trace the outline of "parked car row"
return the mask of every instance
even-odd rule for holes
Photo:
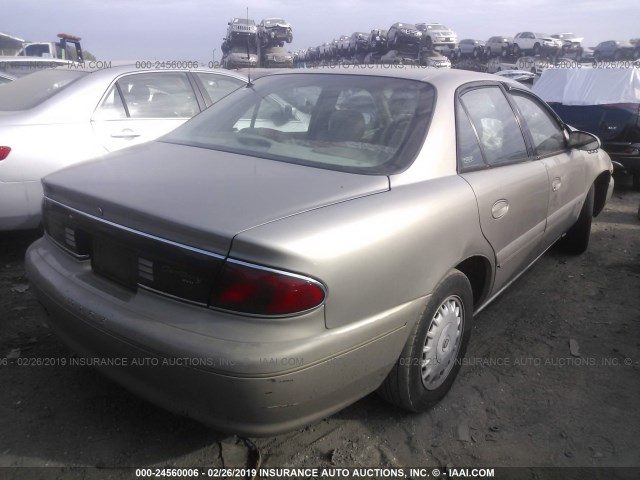
[[[343,35],[329,42],[324,43],[316,47],[311,47],[299,51],[294,54],[297,61],[306,63],[323,61],[340,60],[351,57],[358,57],[361,61],[368,55],[371,60],[376,61],[390,52],[400,52],[402,56],[421,62],[421,53],[444,48],[453,49],[457,42],[457,35],[444,25],[437,23],[414,23],[396,22],[387,29],[377,28],[373,29],[368,32],[358,31],[348,35]]]
[[[548,57],[546,58],[570,57],[578,61],[585,59],[592,58],[594,50],[583,47],[581,43],[583,38],[571,33],[548,34],[535,32],[520,32],[514,37],[500,35],[491,37],[486,41],[475,39],[462,39],[452,53],[454,59],[460,59],[465,57],[481,60],[487,60],[493,57],[515,58],[527,55]]]
[[[633,39],[629,42],[612,40],[602,42],[593,48],[583,47],[583,38],[570,32],[552,34],[530,31],[519,32],[514,36],[500,35],[491,37],[487,40],[468,38],[458,41],[456,33],[444,25],[436,23],[410,23],[396,22],[387,29],[373,29],[368,34],[362,31],[343,36],[315,47],[310,47],[294,53],[294,60],[301,62],[320,62],[326,60],[341,60],[356,56],[362,61],[367,54],[373,55],[375,60],[391,51],[396,51],[420,62],[421,52],[435,50],[455,61],[467,58],[484,61],[496,56],[504,58],[516,58],[524,56],[541,56],[549,58],[571,58],[577,61],[592,60],[616,60],[640,58],[640,41]]]

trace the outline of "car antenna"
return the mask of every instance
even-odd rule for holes
[[[247,54],[248,66],[247,77],[248,81],[247,86],[249,88],[253,86],[250,75],[251,64],[250,55],[250,41],[251,35],[247,35]],[[247,6],[246,9],[247,28],[249,28],[249,9]]]

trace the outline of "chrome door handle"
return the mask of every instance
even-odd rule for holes
[[[492,207],[492,214],[493,218],[498,219],[504,216],[508,212],[509,208],[509,203],[505,198],[500,200],[496,201]]]
[[[561,187],[562,183],[560,178],[555,178],[552,183],[552,191],[554,192],[558,191]]]
[[[135,131],[129,129],[125,129],[118,133],[111,134],[111,137],[116,138],[135,138],[140,136],[141,135],[134,132]]]

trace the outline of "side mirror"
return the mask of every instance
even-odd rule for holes
[[[570,132],[568,144],[569,148],[573,148],[585,151],[592,151],[597,150],[601,148],[601,143],[598,137],[590,133],[582,131],[577,130]]]

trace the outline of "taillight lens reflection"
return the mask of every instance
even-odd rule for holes
[[[11,150],[11,148],[7,146],[0,146],[0,161],[6,159],[9,154]]]
[[[221,270],[210,298],[210,306],[241,313],[260,315],[287,315],[305,311],[319,306],[324,300],[325,292],[322,286],[316,281],[300,276],[252,266],[241,263],[227,261]]]

